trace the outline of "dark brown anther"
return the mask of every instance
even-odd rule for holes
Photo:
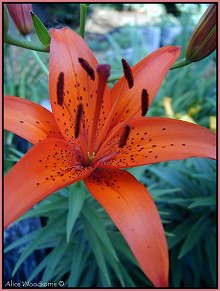
[[[64,74],[62,71],[59,75],[57,85],[57,99],[58,105],[62,106],[64,101]]]
[[[149,97],[148,93],[146,89],[144,89],[142,90],[141,105],[142,112],[141,115],[144,116],[145,116],[148,110],[149,106]]]
[[[83,69],[86,71],[90,78],[94,81],[95,79],[95,73],[93,69],[89,63],[85,60],[82,58],[78,58],[78,60]]]
[[[131,68],[130,66],[125,59],[122,59],[121,62],[122,62],[123,70],[125,78],[127,81],[129,89],[131,89],[134,85],[134,80]]]
[[[119,142],[119,148],[123,148],[126,144],[131,128],[129,125],[126,125],[123,132]]]
[[[75,125],[75,138],[78,138],[80,131],[80,124],[82,119],[83,111],[83,105],[84,104],[80,103],[77,108],[76,120]]]

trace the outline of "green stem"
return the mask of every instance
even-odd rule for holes
[[[48,76],[49,74],[48,68],[47,68],[41,59],[36,51],[32,51],[33,55],[41,68],[46,75]]]
[[[176,62],[174,64],[170,69],[171,70],[186,66],[192,63],[193,62],[184,58],[183,59]]]
[[[36,51],[45,52],[49,52],[49,47],[41,45],[37,45],[32,43],[28,41],[22,40],[18,38],[12,36],[8,34],[5,36],[4,37],[4,42],[8,44],[17,46],[25,48]]]
[[[37,52],[32,50],[32,53],[35,59],[41,68],[44,73],[48,76],[49,74],[48,68],[47,68]],[[28,36],[27,34],[27,40],[30,41],[31,41],[29,34]]]
[[[87,9],[87,4],[80,4],[80,34],[82,38],[84,38],[85,28],[86,17]]]

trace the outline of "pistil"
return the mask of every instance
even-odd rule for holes
[[[102,65],[98,65],[96,70],[98,75],[98,82],[97,95],[94,113],[93,117],[93,122],[92,129],[89,141],[89,156],[92,156],[94,153],[94,149],[97,131],[99,120],[101,109],[104,97],[104,93],[107,83],[107,81],[110,75],[110,66],[106,64]]]

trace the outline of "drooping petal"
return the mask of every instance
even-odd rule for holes
[[[166,287],[168,284],[168,253],[166,240],[160,218],[156,207],[150,195],[143,185],[138,182],[130,173],[121,170],[103,169],[98,169],[87,178],[84,181],[89,190],[93,195],[105,209],[126,240],[142,269],[153,284],[157,287]]]
[[[4,225],[7,226],[23,214],[35,204],[55,191],[79,180],[84,178],[92,171],[92,167],[88,167],[86,168],[82,167],[73,148],[64,140],[53,138],[49,138],[32,147],[28,153],[9,171],[5,177],[4,186]]]
[[[133,87],[129,89],[125,77],[122,77],[114,86],[111,90],[111,94],[114,102],[118,99],[117,104],[111,117],[112,120],[111,129],[121,121],[125,121],[134,116],[140,117],[142,113],[142,93],[144,88],[145,95],[148,95],[148,107],[150,106],[162,82],[169,70],[171,66],[175,61],[178,57],[180,53],[180,47],[168,46],[159,49],[147,56],[134,66],[132,67],[132,71],[134,83]],[[147,96],[143,96],[144,99]]]
[[[84,143],[92,129],[93,120],[93,116],[95,108],[97,94],[98,78],[96,71],[96,68],[98,64],[96,59],[84,40],[77,34],[68,28],[64,28],[60,29],[51,29],[50,62],[50,69],[49,80],[50,96],[52,109],[60,129],[67,141],[72,141],[76,139],[78,143],[80,143],[79,139],[81,138],[81,147]],[[102,126],[104,118],[108,113],[110,106],[111,98],[109,97],[110,93],[109,89],[106,86],[103,105],[101,112],[99,128]],[[83,110],[83,116],[77,114],[80,105]],[[79,138],[76,132],[76,127],[79,132]],[[80,120],[77,116],[81,116]]]
[[[4,128],[20,136],[34,144],[49,137],[63,138],[57,126],[52,113],[43,107],[33,102],[23,99],[19,97],[9,96],[5,96],[4,101]]]
[[[95,159],[98,160],[103,156],[108,156],[108,152],[115,153],[115,157],[108,161],[103,161],[103,167],[109,167],[124,168],[147,164],[151,164],[163,161],[183,159],[193,157],[204,157],[214,159],[216,158],[216,135],[208,129],[195,124],[179,120],[155,117],[133,119],[129,123],[130,131],[124,145],[120,147],[121,136],[123,136],[126,125],[120,125],[121,129],[112,134],[102,146]]]

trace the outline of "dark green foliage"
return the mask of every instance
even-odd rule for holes
[[[215,162],[207,159],[201,159],[196,158],[183,161],[179,161],[150,166],[146,175],[152,177],[152,172],[155,177],[155,183],[160,180],[160,185],[165,188],[171,187],[180,188],[175,194],[169,194],[157,197],[154,199],[158,206],[169,212],[168,221],[170,222],[165,225],[165,230],[175,236],[168,236],[168,242],[171,258],[171,286],[176,287],[215,287],[216,285],[216,233],[216,186],[215,179],[216,167]]]

